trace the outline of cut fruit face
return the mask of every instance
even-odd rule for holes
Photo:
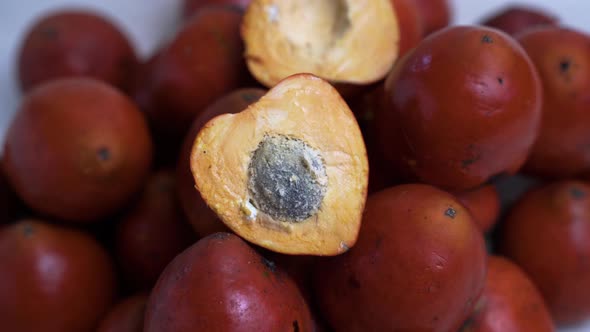
[[[384,78],[398,56],[399,30],[397,19],[390,0],[254,0],[248,8],[242,23],[242,35],[246,48],[246,58],[249,69],[256,79],[270,88],[287,76],[298,73],[311,73],[335,83],[369,84]]]
[[[228,227],[246,240],[274,251],[289,254],[336,255],[344,252],[354,245],[358,234],[368,186],[368,164],[364,142],[353,114],[334,88],[322,79],[309,74],[296,74],[282,81],[258,101],[240,113],[221,115],[208,122],[199,133],[193,146],[191,157],[191,167],[197,188],[205,201]]]

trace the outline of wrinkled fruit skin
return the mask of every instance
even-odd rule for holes
[[[424,35],[426,36],[449,25],[452,15],[452,11],[449,0],[413,0],[417,7],[424,23]]]
[[[152,158],[152,145],[148,127],[144,117],[130,100],[114,88],[102,82],[85,78],[56,80],[42,85],[32,90],[24,99],[7,132],[4,150],[4,169],[8,179],[17,193],[29,207],[43,214],[74,222],[91,222],[113,213],[129,200],[141,187],[148,174]]]
[[[552,178],[562,178],[571,177],[590,171],[590,115],[588,111],[590,103],[590,36],[581,32],[559,27],[549,27],[541,29],[536,29],[520,36],[518,40],[530,56],[540,75],[544,94],[541,127],[540,133],[525,167],[526,171],[532,174]]]
[[[489,256],[486,283],[483,293],[477,302],[474,311],[459,332],[555,332],[552,319],[541,295],[536,287],[524,272],[516,264],[505,258],[498,256]]]
[[[238,237],[229,233],[216,233],[201,240],[178,256],[164,271],[150,296],[146,312],[145,325],[145,332],[231,331],[311,331],[312,321],[308,307],[293,280],[275,265],[261,256]]]
[[[540,124],[542,91],[538,76],[530,60],[524,51],[513,39],[497,30],[481,27],[458,26],[445,29],[428,37],[415,49],[397,64],[387,78],[381,107],[377,109],[375,121],[377,133],[382,153],[389,165],[408,181],[426,182],[453,191],[470,189],[482,184],[492,177],[502,173],[515,173],[523,164],[537,136]]]
[[[507,217],[500,241],[501,253],[510,258],[525,271],[540,290],[557,324],[574,324],[590,317],[590,268],[585,257],[590,257],[590,187],[582,182],[563,181],[542,186],[525,194],[512,209]]]
[[[142,293],[124,299],[112,308],[102,321],[96,332],[143,332],[143,327],[144,315],[148,297],[148,295]]]
[[[190,167],[190,156],[193,144],[200,129],[210,120],[219,115],[227,113],[236,113],[240,112],[256,101],[266,93],[264,89],[248,88],[246,89],[238,89],[222,97],[212,104],[197,117],[193,123],[184,141],[178,162],[176,171],[178,196],[185,214],[189,222],[198,235],[203,237],[218,232],[229,231],[229,229],[220,221],[215,213],[208,207],[195,187],[195,182]]]
[[[177,197],[177,187],[175,173],[168,170],[161,170],[152,174],[147,180],[144,190],[137,203],[123,219],[118,223],[116,231],[116,256],[122,269],[124,277],[132,289],[147,290],[151,289],[166,266],[174,257],[195,242],[197,238],[192,229],[185,219]]]
[[[220,5],[227,6],[233,6],[238,8],[244,11],[252,0],[184,0],[183,9],[183,14],[185,19],[189,19],[193,15],[203,8],[210,6],[216,6]]]
[[[107,253],[93,238],[81,232],[47,224],[34,220],[24,220],[12,225],[0,228],[0,292],[0,319],[3,331],[29,331],[62,332],[94,331],[100,320],[109,308],[114,299],[116,291],[114,268]]]
[[[456,194],[457,197],[472,214],[474,220],[483,233],[490,231],[496,223],[500,214],[500,198],[497,190],[495,186],[490,184],[472,190],[464,191]]]
[[[107,19],[90,12],[76,11],[59,11],[39,19],[28,31],[19,51],[18,60],[18,73],[22,91],[27,91],[38,84],[58,78],[71,77],[90,77],[103,81],[126,91],[130,88],[131,81],[138,61],[132,46],[126,36],[114,25]]]
[[[550,14],[539,9],[519,6],[512,6],[503,10],[484,20],[481,24],[494,28],[499,29],[513,36],[516,36],[532,28],[549,25],[558,25],[558,19]]]
[[[326,319],[336,331],[456,331],[471,311],[472,307],[484,286],[486,265],[486,254],[482,234],[473,222],[469,213],[452,195],[427,185],[414,184],[393,187],[369,196],[358,241],[350,251],[340,256],[317,261],[315,288],[320,309]]]

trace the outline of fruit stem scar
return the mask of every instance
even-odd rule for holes
[[[451,207],[448,207],[444,214],[446,214],[444,215],[453,219],[455,218],[456,214],[456,210]]]

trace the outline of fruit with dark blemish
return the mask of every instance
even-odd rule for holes
[[[318,259],[316,263],[315,289],[320,308],[325,318],[336,331],[456,331],[471,311],[474,303],[484,286],[486,265],[486,253],[482,234],[473,222],[470,214],[454,196],[431,186],[419,184],[412,184],[393,187],[371,195],[367,201],[358,242],[349,252],[336,257]]]
[[[526,171],[532,174],[550,178],[567,178],[590,172],[590,114],[588,110],[590,106],[590,36],[585,33],[567,28],[555,27],[538,28],[523,34],[518,39],[533,61],[540,75],[543,88],[543,103],[540,135],[536,141],[525,167]]]
[[[140,189],[149,171],[152,154],[152,145],[147,124],[143,116],[132,102],[119,91],[103,82],[86,78],[70,78],[52,81],[36,87],[25,96],[7,132],[4,151],[4,167],[8,180],[25,203],[39,213],[74,222],[91,222],[113,213],[124,205]]]
[[[192,16],[200,10],[209,6],[232,6],[241,10],[245,10],[249,4],[253,0],[183,0],[183,16],[187,19],[191,18]]]
[[[428,37],[396,64],[386,81],[381,107],[375,108],[375,129],[383,159],[392,172],[409,181],[425,182],[453,191],[469,189],[479,186],[495,175],[502,173],[514,173],[521,168],[537,136],[540,125],[542,92],[538,75],[526,52],[512,38],[494,29],[482,27],[457,26],[450,27]]]
[[[500,213],[500,198],[497,190],[495,186],[491,184],[487,184],[477,188],[456,193],[457,197],[472,214],[474,220],[481,230],[481,231],[485,233],[491,230],[497,221]]]
[[[243,55],[243,46],[239,32],[242,13],[230,7],[210,7],[200,11],[190,19],[176,35],[169,45],[162,49],[155,61],[147,78],[148,107],[146,111],[152,127],[160,135],[174,142],[181,142],[195,117],[211,103],[223,95],[245,84],[250,79]]]
[[[501,252],[522,267],[542,293],[556,323],[560,324],[574,324],[590,318],[590,186],[582,182],[572,181],[561,181],[540,186],[529,191],[516,203],[507,216],[499,241]]]
[[[110,19],[94,12],[75,10],[59,10],[38,18],[25,35],[18,56],[18,75],[22,91],[27,91],[34,86],[44,82],[58,78],[71,77],[90,77],[104,81],[126,91],[130,89],[138,59],[134,50],[128,39]]]
[[[453,10],[449,0],[411,0],[415,2],[424,25],[424,36],[428,35],[449,25],[453,15]]]
[[[513,36],[517,36],[517,35],[533,28],[550,25],[553,26],[558,24],[558,19],[553,14],[549,13],[542,9],[528,6],[512,5],[494,13],[482,21],[483,25],[499,29]]]
[[[136,290],[147,290],[151,289],[166,266],[173,258],[197,240],[196,236],[184,216],[177,197],[177,187],[175,174],[167,170],[162,170],[152,174],[147,180],[143,191],[139,199],[131,209],[116,226],[116,255],[125,279],[129,287]]]
[[[207,204],[229,228],[245,239],[270,250],[288,254],[320,255],[335,255],[345,252],[354,245],[357,237],[367,192],[368,166],[365,146],[360,130],[353,114],[336,90],[324,80],[310,74],[297,74],[283,80],[258,100],[240,113],[220,115],[207,122],[199,132],[193,145],[190,164],[196,187]]]
[[[64,332],[94,331],[102,318],[115,299],[116,289],[116,277],[112,262],[106,251],[91,237],[83,232],[49,224],[39,220],[22,220],[17,223],[0,228],[0,295],[0,319],[3,331],[31,331]]]
[[[195,189],[194,182],[190,167],[190,156],[193,144],[198,133],[207,122],[217,116],[228,113],[238,113],[245,109],[251,104],[257,101],[266,91],[262,89],[251,88],[245,89],[246,88],[233,91],[221,97],[205,109],[194,121],[184,141],[177,164],[176,173],[176,180],[178,195],[183,210],[190,224],[199,236],[206,236],[213,233],[230,230],[218,219],[216,214],[206,205],[199,192]]]
[[[145,309],[147,304],[148,294],[141,293],[126,298],[122,300],[114,306],[102,320],[96,332],[143,332],[143,324]]]
[[[202,239],[175,258],[165,270],[151,293],[146,312],[145,332],[240,331],[312,331],[312,321],[308,306],[293,280],[281,268],[262,257],[244,241],[235,235],[228,233],[217,233]]]
[[[543,299],[538,289],[519,266],[507,259],[499,256],[489,256],[485,288],[477,302],[473,311],[459,332],[554,332],[555,328],[551,316]]]

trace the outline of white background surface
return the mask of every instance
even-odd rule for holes
[[[93,8],[109,16],[127,33],[140,55],[145,57],[153,51],[161,41],[166,39],[174,30],[180,19],[181,0],[15,0],[0,0],[0,147],[4,138],[4,133],[14,112],[18,106],[20,96],[16,84],[14,67],[17,48],[25,30],[35,17],[45,10],[68,6]],[[590,0],[519,0],[520,4],[529,4],[552,11],[568,25],[590,33]],[[512,2],[505,0],[453,0],[455,12],[454,24],[473,24],[493,11]],[[569,332],[590,332],[590,323],[585,326],[561,330]]]

